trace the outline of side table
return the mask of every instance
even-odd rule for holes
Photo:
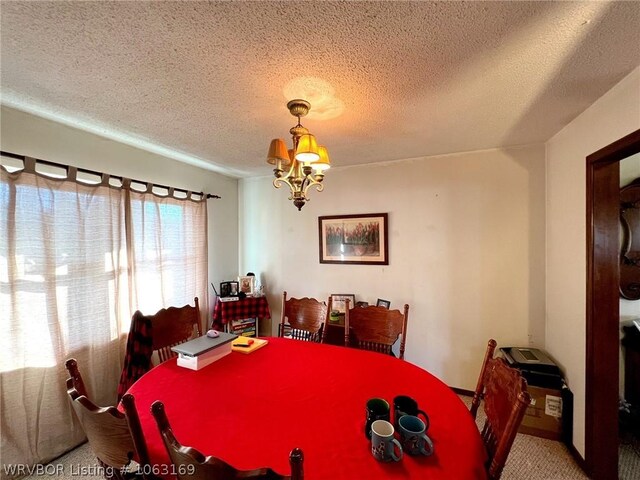
[[[260,297],[246,297],[237,301],[227,302],[222,302],[218,298],[212,314],[214,328],[222,329],[230,322],[250,318],[262,320],[271,318],[270,310],[266,296]],[[256,322],[256,331],[258,331],[258,322]]]

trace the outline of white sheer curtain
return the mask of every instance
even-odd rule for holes
[[[26,171],[11,173],[0,166],[0,326],[1,464],[31,464],[48,461],[81,442],[84,437],[72,411],[66,394],[64,361],[76,357],[93,400],[100,405],[114,405],[123,361],[123,351],[132,313],[137,309],[149,314],[171,305],[193,304],[193,297],[198,295],[203,316],[208,312],[207,301],[206,201],[178,200],[106,186],[104,178],[101,185],[86,185],[71,179],[54,179]],[[2,477],[14,476],[4,468],[0,472]]]
[[[190,203],[189,208],[185,208],[185,201],[169,197],[159,198],[151,193],[141,193],[129,190],[130,201],[126,202],[129,208],[127,217],[130,224],[132,261],[131,266],[135,282],[132,289],[133,303],[144,313],[154,313],[164,306],[181,306],[187,303],[193,305],[193,296],[199,296],[202,329],[206,327],[207,303],[207,221],[206,202]]]
[[[64,360],[74,356],[87,374],[88,387],[97,401],[106,404],[113,401],[113,386],[117,384],[122,363],[120,341],[130,318],[119,306],[118,298],[128,292],[126,270],[124,219],[124,192],[115,188],[85,186],[74,182],[50,179],[26,172],[9,174],[3,170],[0,191],[0,309],[2,313],[2,331],[0,335],[0,383],[2,391],[2,462],[29,464],[54,457],[82,440],[84,435],[77,423],[66,396]]]

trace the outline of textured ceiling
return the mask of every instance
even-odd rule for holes
[[[288,130],[295,122],[284,106],[289,99],[302,95],[312,102],[312,113],[302,121],[329,150],[334,166],[340,166],[546,141],[640,63],[640,2],[64,2],[1,2],[1,102],[192,163],[239,176],[269,174],[270,168],[264,161],[271,137],[288,137]]]

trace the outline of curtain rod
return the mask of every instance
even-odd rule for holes
[[[98,176],[102,178],[114,178],[120,180],[122,184],[120,188],[126,188],[125,183],[129,184],[132,182],[147,185],[151,185],[151,187],[157,187],[165,189],[171,192],[181,192],[187,195],[191,193],[192,194],[199,195],[207,199],[213,198],[217,199],[221,199],[221,196],[213,194],[204,194],[204,192],[192,192],[188,190],[168,186],[150,182],[142,181],[134,179],[128,179],[125,177],[96,171],[80,167],[72,167],[68,165],[41,159],[26,156],[5,151],[0,151],[0,155],[3,156],[16,159],[23,161],[25,168],[25,172],[28,160],[33,158],[34,162],[49,166],[61,168],[66,170],[68,175],[70,169],[74,169],[78,172],[86,173]],[[129,182],[125,182],[125,180],[129,180]],[[109,186],[114,186],[109,184]]]

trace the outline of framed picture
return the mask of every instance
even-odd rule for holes
[[[220,282],[220,291],[219,296],[222,297],[237,296],[239,291],[238,286],[238,282],[233,281]]]
[[[332,311],[336,311],[341,314],[346,314],[345,299],[349,299],[350,303],[350,308],[353,308],[355,305],[355,294],[331,294]]]
[[[255,276],[239,276],[238,279],[239,286],[239,290],[247,295],[253,295],[255,287]]]
[[[319,224],[319,263],[341,264],[388,265],[388,213],[383,213],[371,214],[323,216],[318,218]]]
[[[376,306],[380,306],[389,309],[390,307],[390,301],[381,299],[378,299],[376,305]]]

